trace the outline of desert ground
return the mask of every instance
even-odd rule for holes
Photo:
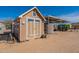
[[[68,53],[79,52],[79,32],[55,32],[51,34],[49,34],[48,33],[47,38],[41,39],[30,39],[30,40],[25,42],[17,43],[16,42],[14,43],[0,42],[0,52],[2,53],[7,52],[11,53],[12,51],[14,53],[19,52],[17,53],[21,52],[25,52],[24,53],[26,52],[29,53],[27,52],[32,53]]]

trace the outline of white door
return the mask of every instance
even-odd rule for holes
[[[36,18],[27,18],[26,21],[26,34],[27,32],[26,39],[38,38],[36,37],[40,36],[41,30],[41,23],[40,19]]]
[[[34,28],[34,38],[37,38],[41,36],[41,20],[39,19],[35,19]]]

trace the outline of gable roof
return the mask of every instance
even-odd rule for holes
[[[20,18],[24,15],[28,13],[34,9],[36,9],[44,20],[47,21],[45,19],[37,7],[34,7],[29,10],[20,15],[19,18]]]

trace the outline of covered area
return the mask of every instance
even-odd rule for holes
[[[70,26],[70,23],[68,21],[61,19],[57,17],[51,16],[45,16],[46,21],[45,25],[46,25],[45,29],[46,27],[45,31],[48,33],[53,33],[55,31],[60,31],[60,26],[61,27],[61,26],[58,25],[62,25],[64,27],[62,28],[61,29],[63,29],[61,31],[66,28],[65,27],[67,27],[66,24]]]

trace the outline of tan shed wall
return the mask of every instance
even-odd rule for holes
[[[13,23],[15,24],[12,24],[12,31],[17,38],[19,39],[20,37],[20,18],[16,18],[18,19]],[[15,25],[18,24],[18,26]]]

